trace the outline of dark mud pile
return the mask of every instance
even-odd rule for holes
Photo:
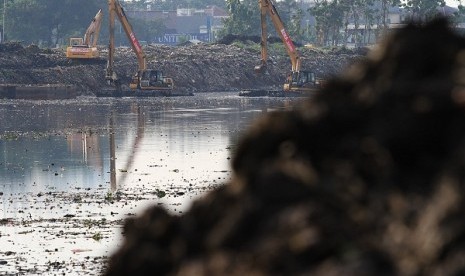
[[[226,44],[193,44],[175,47],[156,45],[151,45],[144,48],[147,58],[149,68],[159,69],[164,71],[166,75],[174,79],[176,89],[192,92],[201,91],[234,91],[244,89],[281,87],[291,65],[283,47],[280,51],[270,51],[269,69],[268,74],[262,75],[255,74],[252,68],[260,62],[260,54],[258,45],[247,47],[236,46],[233,39]],[[24,47],[17,43],[0,44],[0,84],[60,84],[75,85],[79,94],[90,95],[106,86],[105,77],[105,72],[107,52],[105,48],[100,49],[102,58],[92,63],[74,62],[67,60],[64,49],[41,49],[33,45]],[[304,61],[304,69],[309,68],[315,71],[320,78],[326,78],[340,73],[347,67],[363,57],[363,53],[356,51],[343,52],[302,49],[301,55]],[[137,58],[130,48],[121,47],[116,49],[115,70],[123,83],[129,83],[131,77],[137,70]]]
[[[218,40],[218,42],[216,43],[223,44],[233,44],[233,43],[238,41],[247,43],[248,41],[253,42],[259,44],[261,41],[261,37],[256,35],[241,35],[229,34]],[[272,36],[267,39],[268,43],[282,43],[280,38],[278,37]],[[302,46],[302,45],[293,41],[294,44],[299,47]]]
[[[254,125],[243,138],[233,159],[234,177],[233,181],[196,202],[189,211],[180,216],[170,216],[163,208],[153,207],[138,218],[127,220],[124,246],[112,257],[107,275],[274,275],[462,275],[465,270],[465,223],[463,217],[465,210],[465,76],[465,40],[452,33],[444,22],[438,21],[425,26],[409,26],[396,33],[376,56],[353,70],[353,76],[333,80],[312,100],[308,100],[293,111],[270,113]]]
[[[84,65],[71,62],[66,58],[65,51],[60,49],[42,49],[34,45],[23,46],[19,43],[10,42],[12,43],[0,44],[0,84],[36,85],[57,84],[75,85],[80,94],[90,94],[105,83],[104,75],[105,62],[103,59],[93,63]]]

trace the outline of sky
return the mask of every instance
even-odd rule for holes
[[[447,0],[445,1],[447,5],[453,7],[457,7],[459,5],[459,1],[453,0]]]

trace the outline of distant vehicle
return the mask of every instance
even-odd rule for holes
[[[129,86],[130,91],[145,94],[143,93],[150,94],[156,91],[160,92],[161,91],[169,95],[173,89],[174,84],[172,78],[164,76],[162,71],[147,68],[146,56],[139,41],[137,39],[127,18],[123,9],[118,0],[109,0],[110,35],[110,39],[106,72],[106,79],[109,84],[115,85],[117,90],[122,90],[121,84],[114,69],[114,61],[115,45],[114,40],[115,16],[117,16],[125,32],[133,50],[137,57],[138,65],[138,72],[133,76]]]
[[[97,48],[97,43],[103,16],[101,9],[95,16],[87,29],[85,33],[84,38],[78,37],[74,37],[70,38],[69,45],[66,51],[66,57],[69,59],[86,59],[90,60],[99,58],[99,52]]]
[[[259,0],[260,11],[261,15],[261,64],[255,66],[255,71],[258,73],[266,72],[268,55],[267,50],[267,38],[266,15],[268,14],[271,18],[272,22],[286,49],[291,61],[291,70],[286,79],[283,88],[284,92],[311,92],[318,88],[320,84],[317,80],[314,72],[310,71],[301,70],[301,60],[297,51],[289,35],[285,29],[284,25],[273,3],[269,0]]]

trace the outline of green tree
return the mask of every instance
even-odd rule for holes
[[[260,35],[261,30],[259,1],[255,0],[227,0],[227,4],[230,17],[224,20],[224,28],[219,36],[223,36],[227,34],[246,35]],[[303,16],[303,11],[298,6],[296,0],[287,0],[282,2],[277,2],[273,1],[281,19],[287,31],[293,40],[297,40],[299,41],[303,39],[304,31],[301,24]],[[267,13],[267,27],[268,35],[271,36],[277,37],[279,36],[275,29],[275,28],[269,15]]]
[[[357,36],[356,39],[356,44],[361,45],[370,41],[371,41],[371,28],[375,23],[378,17],[378,10],[375,6],[374,4],[375,0],[364,0],[366,4],[362,6],[362,14],[363,22],[365,22],[365,31],[363,32],[363,36]]]
[[[408,0],[400,5],[405,8],[410,14],[411,19],[416,20],[425,21],[433,18],[439,15],[438,10],[439,7],[444,7],[446,4],[444,0]]]
[[[290,21],[286,27],[288,31],[291,38],[295,41],[303,41],[306,29],[302,28],[302,21],[304,13],[303,9],[297,8],[293,14],[291,16]]]
[[[61,41],[66,41],[70,35],[78,33],[82,36],[98,10],[99,9],[107,10],[107,4],[106,0],[17,0],[14,1],[10,0],[6,2],[5,19],[5,35],[11,40],[18,40],[27,43],[34,43],[45,42],[46,44],[53,45]]]
[[[304,31],[302,28],[302,21],[304,14],[303,10],[299,7],[298,3],[294,0],[283,0],[285,1],[275,2],[276,9],[278,10],[280,17],[284,24],[286,29],[291,37],[294,41],[301,41],[304,35]]]
[[[275,6],[279,13],[281,20],[286,23],[291,22],[293,14],[298,10],[298,5],[296,1],[294,0],[282,0],[284,1],[275,2]]]
[[[162,35],[164,32],[165,28],[164,24],[161,19],[153,20],[148,21],[150,20],[135,19],[131,18],[130,21],[134,31],[137,35],[138,40],[142,41],[146,41],[150,43],[153,42],[154,37]],[[128,45],[128,42],[124,43]],[[125,37],[126,41],[128,40]]]
[[[465,6],[461,5],[458,5],[458,11],[454,13],[453,17],[451,18],[451,22],[452,22],[458,25],[460,23],[465,21]]]
[[[343,38],[343,43],[345,46],[350,35],[352,36],[352,40],[355,44],[360,46],[366,39],[361,34],[367,34],[373,24],[373,19],[381,17],[377,15],[379,10],[374,8],[375,0],[341,0],[341,7],[344,13],[343,20],[344,31]],[[365,31],[360,33],[360,28],[362,21],[365,26]],[[349,29],[349,24],[352,24],[353,28]]]
[[[316,1],[314,6],[309,9],[310,14],[314,16],[316,20],[316,44],[321,46],[336,45],[338,44],[340,38],[339,35],[339,30],[343,27],[344,23],[344,15],[347,11],[347,6],[336,0],[319,0],[321,1]]]
[[[229,13],[230,17],[224,20],[224,28],[220,36],[225,34],[256,35],[260,34],[260,14],[259,10],[258,1],[254,0],[226,0]]]
[[[48,32],[46,26],[37,24],[39,16],[37,11],[42,9],[36,1],[26,0],[18,0],[16,1],[7,1],[5,9],[3,13],[5,16],[4,20],[5,24],[4,28],[5,32],[5,38],[9,40],[24,40],[26,39],[32,41],[37,41],[41,38],[46,37]]]

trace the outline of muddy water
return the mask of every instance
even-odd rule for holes
[[[121,226],[125,218],[139,214],[147,207],[154,204],[162,206],[174,214],[181,214],[187,210],[192,201],[218,186],[228,182],[231,177],[230,161],[241,134],[254,119],[269,111],[291,108],[298,99],[272,98],[243,98],[234,93],[200,93],[192,97],[120,99],[102,98],[83,98],[61,101],[35,101],[1,100],[0,108],[0,273],[13,273],[28,275],[47,273],[84,274],[98,275],[104,265],[105,258],[121,243]]]

